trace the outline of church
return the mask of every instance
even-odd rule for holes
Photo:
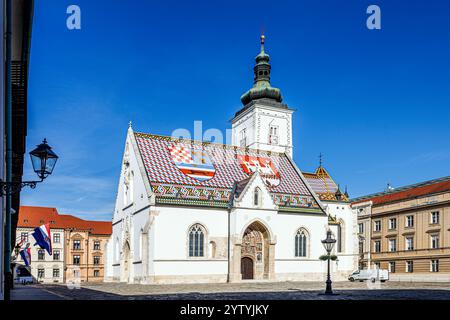
[[[265,51],[264,36],[261,36],[261,51],[256,57],[253,87],[241,96],[242,108],[236,112],[232,121],[232,145],[214,143],[136,132],[130,126],[127,133],[115,207],[112,220],[113,232],[107,244],[105,267],[105,281],[149,284],[166,283],[208,283],[254,281],[321,281],[326,279],[326,262],[319,259],[325,252],[321,242],[330,228],[337,240],[333,252],[338,258],[331,263],[333,280],[343,280],[357,268],[358,248],[356,216],[352,213],[347,192],[342,192],[322,165],[313,172],[302,172],[293,160],[292,119],[293,110],[283,103],[281,91],[270,84],[271,67],[269,55]]]

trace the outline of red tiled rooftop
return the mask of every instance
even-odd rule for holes
[[[86,220],[67,214],[59,214],[56,208],[46,207],[24,206],[20,206],[17,227],[27,227],[34,228],[46,223],[50,223],[50,228],[55,229],[57,228],[62,229],[68,229],[72,228],[76,230],[90,231],[92,234],[107,235],[112,234],[112,223],[108,221],[96,221]]]
[[[421,185],[414,187],[409,188],[405,187],[398,191],[393,191],[379,195],[373,195],[373,197],[369,196],[356,199],[352,204],[356,204],[368,201],[372,201],[373,205],[375,205],[392,202],[403,200],[416,198],[422,196],[438,193],[446,191],[450,191],[450,180],[445,180],[447,181],[443,181]]]

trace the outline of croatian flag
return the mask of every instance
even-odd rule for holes
[[[52,247],[50,234],[50,230],[49,223],[46,224],[34,229],[34,231],[32,234],[36,241],[35,245],[37,245],[42,248],[46,250],[49,254],[50,255],[52,255]]]
[[[29,266],[31,263],[31,253],[30,248],[26,248],[26,249],[20,251],[20,254],[22,258],[25,263],[26,266]]]

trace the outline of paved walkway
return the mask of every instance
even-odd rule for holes
[[[368,283],[362,283],[338,282],[333,285],[334,291],[339,294],[335,296],[324,296],[319,294],[323,292],[324,284],[320,282],[246,282],[233,284],[190,284],[168,285],[147,285],[116,283],[84,283],[78,288],[70,288],[63,284],[27,286],[23,288],[18,287],[16,296],[20,299],[58,299],[81,300],[116,300],[120,299],[137,300],[167,300],[180,299],[199,300],[203,299],[222,300],[318,300],[326,299],[337,300],[437,300],[450,300],[450,283],[417,283],[391,282],[374,284]],[[23,294],[19,294],[22,289]]]
[[[49,290],[44,286],[40,285],[26,285],[16,284],[13,290],[11,290],[11,300],[62,300],[65,298],[56,293]]]

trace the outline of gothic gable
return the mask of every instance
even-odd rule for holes
[[[241,192],[237,196],[234,202],[234,207],[249,208],[261,209],[272,210],[278,210],[278,206],[274,202],[271,194],[265,183],[258,171],[247,180],[247,181]]]

